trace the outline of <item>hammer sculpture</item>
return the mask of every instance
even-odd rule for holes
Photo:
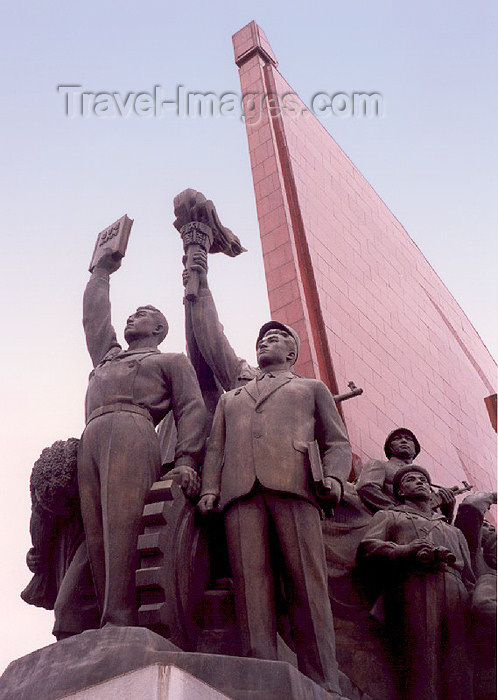
[[[196,301],[199,285],[199,278],[196,270],[190,270],[194,253],[200,250],[204,250],[209,253],[222,252],[232,257],[236,256],[245,251],[238,238],[227,228],[221,224],[212,200],[207,200],[203,194],[192,189],[186,189],[174,198],[175,228],[180,232],[186,257],[185,267],[190,271],[189,279],[185,291],[186,298],[190,301]]]

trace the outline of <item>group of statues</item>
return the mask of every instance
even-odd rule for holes
[[[152,306],[139,307],[127,320],[124,335],[128,348],[122,349],[111,322],[109,279],[122,263],[110,250],[96,263],[84,293],[83,322],[92,365],[86,400],[86,426],[81,439],[57,443],[43,451],[32,472],[32,547],[26,560],[35,577],[22,595],[27,602],[55,609],[54,635],[59,639],[105,625],[133,626],[138,624],[135,573],[138,567],[137,540],[141,532],[143,505],[153,483],[166,476],[175,480],[203,515],[207,529],[213,512],[222,513],[228,555],[238,633],[238,654],[265,659],[278,659],[279,598],[285,598],[290,626],[289,644],[293,646],[299,669],[335,697],[341,697],[327,562],[324,544],[323,513],[338,511],[347,499],[356,498],[365,519],[358,547],[351,548],[349,556],[372,591],[372,611],[385,626],[401,699],[488,698],[479,679],[492,673],[493,656],[474,661],[469,643],[476,635],[476,619],[492,641],[496,607],[496,534],[483,517],[497,494],[471,494],[460,507],[455,527],[452,522],[455,499],[453,490],[432,485],[429,471],[413,463],[421,448],[412,431],[398,427],[385,440],[386,461],[375,460],[365,465],[355,485],[348,482],[352,469],[352,450],[335,399],[322,381],[302,378],[292,371],[301,345],[295,330],[275,320],[262,325],[256,338],[257,368],[237,357],[223,331],[207,281],[207,251],[199,246],[184,259],[183,285],[196,279],[196,292],[185,297],[187,354],[159,352],[158,347],[167,335],[168,324],[162,313]],[[157,427],[168,414],[175,420],[163,423],[173,436],[174,454],[165,474]],[[203,206],[212,219],[216,213],[210,202]],[[475,681],[472,668],[483,665]]]

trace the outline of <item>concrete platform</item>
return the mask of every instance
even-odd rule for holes
[[[329,700],[333,697],[287,662],[189,652],[184,652],[167,640],[145,628],[107,626],[100,630],[91,630],[43,648],[14,661],[9,665],[0,679],[0,700],[61,700],[113,679],[124,677],[131,672],[152,666],[175,667],[232,700]],[[340,679],[342,695],[348,700],[369,700],[342,673]],[[94,697],[81,695],[86,700]],[[124,700],[123,695],[119,694],[119,700]]]
[[[227,696],[217,691],[184,671],[173,666],[166,666],[155,664],[114,678],[69,695],[64,696],[64,700],[229,700]]]

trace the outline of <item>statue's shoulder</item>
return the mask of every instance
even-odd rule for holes
[[[294,372],[289,372],[288,376],[292,381],[294,386],[301,386],[306,388],[312,391],[325,391],[329,392],[328,388],[320,379],[302,377]]]
[[[362,470],[362,473],[371,471],[386,470],[388,466],[388,461],[379,459],[369,459],[365,464]]]
[[[242,358],[237,358],[238,363],[236,373],[234,384],[234,389],[244,385],[256,377],[258,373],[258,369],[250,365],[247,361]]]
[[[394,504],[384,512],[391,513],[393,518],[399,521],[402,520],[443,520],[439,517],[432,518],[422,513],[412,506],[405,504]]]
[[[183,362],[185,361],[190,362],[187,357],[184,353],[172,352],[168,352],[166,353],[158,350],[157,353],[163,361],[172,362]]]
[[[393,505],[388,507],[378,509],[376,512],[372,514],[372,521],[393,521],[397,520],[404,515],[401,512],[397,510],[396,506]]]
[[[166,372],[179,371],[194,371],[193,367],[188,357],[183,353],[177,353],[171,352],[165,353],[158,351],[155,353],[151,353],[150,357],[153,362],[157,362]]]

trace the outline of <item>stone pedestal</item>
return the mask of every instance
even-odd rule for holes
[[[63,697],[61,700],[228,700],[227,696],[217,691],[193,676],[173,666],[166,666],[155,664],[117,677]]]
[[[124,692],[114,690],[126,688],[126,683],[135,683],[137,676],[131,672],[153,673],[150,668],[155,666],[158,672],[166,667],[174,667],[169,678],[185,680],[184,687],[195,690],[194,681],[198,681],[205,687],[233,700],[330,700],[331,696],[287,662],[190,652],[184,652],[167,640],[145,628],[133,627],[116,627],[108,625],[100,630],[91,630],[36,651],[11,663],[0,679],[0,700],[60,700],[67,698],[86,700],[110,700],[114,691],[118,700],[129,700]],[[343,697],[351,700],[370,700],[341,673],[340,681]],[[133,700],[152,700],[159,695],[133,695]],[[211,699],[210,695],[184,695],[185,700],[195,700],[199,697]],[[92,695],[87,693],[99,691],[99,685],[110,692],[106,695]],[[193,677],[190,688],[186,680]]]

